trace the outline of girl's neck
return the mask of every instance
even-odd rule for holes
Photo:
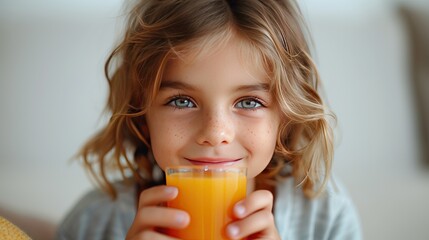
[[[254,178],[248,179],[248,184],[247,189],[248,193],[250,193],[256,190],[267,190],[271,192],[275,200],[276,198],[276,184],[273,184],[273,182],[268,180],[256,177]]]
[[[247,193],[249,194],[254,191],[255,191],[255,178],[250,178],[248,179],[247,180]]]

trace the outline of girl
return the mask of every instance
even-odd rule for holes
[[[234,213],[237,219],[224,229],[231,239],[360,239],[360,229],[353,205],[341,188],[333,189],[329,179],[333,152],[333,135],[327,119],[330,114],[317,91],[319,80],[318,73],[309,53],[297,5],[290,0],[247,0],[237,1],[215,0],[139,0],[130,12],[126,31],[122,41],[109,57],[105,69],[110,88],[107,107],[113,114],[107,126],[84,145],[81,155],[87,168],[110,197],[100,191],[94,191],[85,196],[68,215],[59,229],[58,239],[173,239],[163,233],[165,229],[186,227],[190,220],[188,213],[177,209],[167,208],[162,204],[177,197],[178,189],[165,186],[162,170],[167,166],[188,165],[244,166],[248,168],[249,195],[234,206]],[[114,181],[109,175],[114,170],[120,172],[125,181]]]

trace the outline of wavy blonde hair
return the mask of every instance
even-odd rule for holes
[[[109,84],[110,90],[106,109],[112,114],[107,125],[84,145],[79,154],[85,165],[103,189],[116,198],[116,192],[109,177],[109,171],[119,171],[125,179],[131,174],[135,182],[144,185],[155,181],[154,170],[156,163],[150,156],[150,141],[145,124],[145,115],[157,93],[168,61],[182,53],[191,53],[195,51],[203,51],[234,35],[238,37],[256,57],[270,78],[271,91],[279,106],[283,119],[279,129],[275,151],[270,163],[258,179],[265,180],[274,180],[285,175],[283,170],[286,165],[290,166],[292,176],[302,185],[305,195],[311,198],[321,192],[329,178],[333,153],[333,134],[327,118],[334,115],[326,108],[318,91],[319,75],[310,55],[300,11],[296,3],[290,0],[255,0],[237,1],[215,0],[138,0],[128,14],[128,19],[124,36],[120,43],[112,52],[105,65],[105,73]]]

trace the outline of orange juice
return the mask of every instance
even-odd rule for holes
[[[225,230],[227,224],[233,220],[232,209],[235,203],[245,198],[246,192],[246,170],[243,168],[210,169],[204,168],[186,167],[181,170],[178,168],[171,168],[167,169],[166,174],[167,185],[178,187],[179,192],[177,198],[167,203],[169,207],[185,210],[190,216],[190,223],[187,228],[180,230],[169,230],[169,235],[187,240],[217,240],[226,239]]]

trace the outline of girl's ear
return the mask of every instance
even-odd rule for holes
[[[132,130],[133,131],[135,136],[146,145],[147,148],[150,148],[150,136],[149,129],[146,122],[145,115],[134,118],[132,121],[134,126]]]
[[[148,140],[149,140],[150,134],[149,135],[149,130],[145,120],[144,121],[140,126],[140,130],[143,136],[144,137]]]
[[[147,125],[146,117],[147,116],[143,115],[140,120],[139,129],[143,136],[148,142],[150,138],[150,136],[149,129]]]

